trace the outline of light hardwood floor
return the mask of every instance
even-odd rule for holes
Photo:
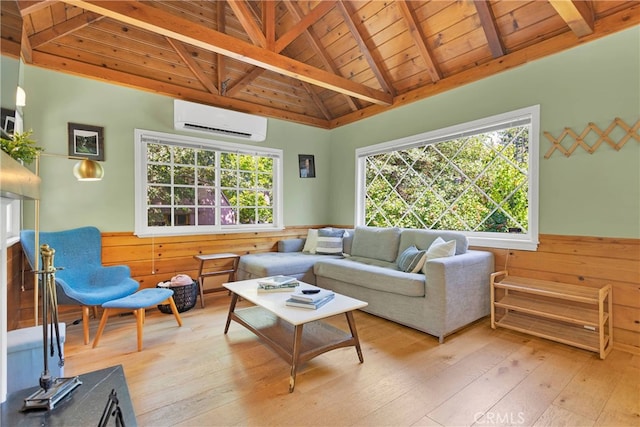
[[[322,355],[303,365],[298,374],[295,391],[288,394],[289,365],[242,326],[232,322],[228,335],[223,334],[230,297],[218,294],[208,294],[204,310],[198,302],[195,308],[182,314],[183,327],[179,328],[172,316],[154,310],[148,312],[144,330],[144,350],[137,353],[135,319],[131,316],[111,317],[97,349],[82,345],[82,325],[67,325],[65,377],[119,364],[123,365],[139,426],[311,425],[326,426],[458,426],[477,425],[640,426],[640,357],[616,349],[602,362],[594,353],[504,330],[492,330],[485,319],[446,339],[442,345],[433,337],[361,312],[355,314],[365,362],[359,365],[355,348],[339,349]],[[346,328],[344,315],[330,319],[333,325]],[[91,339],[95,336],[98,320],[92,320]]]

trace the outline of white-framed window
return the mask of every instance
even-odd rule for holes
[[[361,148],[356,150],[357,199],[355,224],[360,225],[451,230],[463,232],[474,246],[536,250],[538,241],[538,165],[540,107],[537,105],[405,138]]]
[[[193,234],[282,229],[284,221],[282,211],[282,150],[276,149],[224,142],[200,138],[135,129],[135,234],[139,236]]]

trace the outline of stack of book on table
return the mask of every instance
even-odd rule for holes
[[[258,284],[258,292],[290,292],[295,290],[299,283],[295,277],[279,275],[280,276],[275,276],[257,280]]]
[[[311,309],[318,309],[333,299],[335,295],[333,291],[322,289],[318,289],[318,292],[314,293],[307,293],[310,291],[308,290],[297,291],[292,294],[290,298],[286,300],[286,305],[289,306]]]

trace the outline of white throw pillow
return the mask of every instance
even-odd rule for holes
[[[455,255],[456,249],[456,241],[452,240],[445,242],[441,237],[437,237],[432,243],[428,249],[426,255],[426,261],[439,258],[445,257],[449,257]],[[426,267],[427,263],[425,262],[423,269],[423,272],[426,273]]]
[[[315,254],[318,240],[318,229],[309,229],[308,232],[304,247],[303,248],[303,252],[312,253],[310,254]]]

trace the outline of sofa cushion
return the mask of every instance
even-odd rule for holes
[[[466,236],[460,232],[450,231],[445,231],[421,229],[402,229],[398,251],[399,255],[410,246],[416,246],[419,250],[424,250],[428,249],[438,236],[439,237],[446,241],[455,240],[456,242],[456,256],[467,252],[468,248],[468,240]]]
[[[291,238],[289,239],[285,239],[278,241],[278,252],[284,252],[282,253],[291,252],[298,252],[302,251],[304,246],[306,242],[305,239],[299,238]]]
[[[413,297],[425,297],[425,275],[416,273],[407,273],[391,268],[374,265],[369,265],[352,258],[334,259],[336,258],[324,258],[315,263],[313,270],[316,276],[375,290]]]
[[[352,249],[352,245],[354,233],[354,230],[345,230],[343,238],[343,255],[348,256],[351,254]]]
[[[398,254],[398,246],[400,239],[400,229],[395,227],[391,228],[363,227],[356,227],[351,250],[351,256],[357,256],[376,259],[389,262],[396,262]]]
[[[309,229],[308,231],[306,240],[303,248],[302,251],[307,253],[314,254],[316,249],[318,236],[318,230],[316,229]]]
[[[405,272],[418,273],[424,265],[426,258],[426,250],[418,250],[415,246],[411,246],[398,256],[398,269]]]
[[[454,240],[446,241],[439,236],[431,245],[426,252],[427,258],[428,260],[445,257],[449,257],[455,255],[456,249],[456,241]]]
[[[316,249],[316,254],[333,255],[341,255],[343,251],[343,240],[344,230],[340,229],[336,229],[330,230],[326,229],[318,230],[318,235]]]
[[[243,273],[239,275],[239,279],[266,277],[278,275],[288,275],[295,276],[311,271],[315,262],[321,259],[328,257],[327,255],[313,255],[300,252],[278,253],[280,252],[268,252],[264,253],[250,254],[241,256],[238,267],[238,271]]]

